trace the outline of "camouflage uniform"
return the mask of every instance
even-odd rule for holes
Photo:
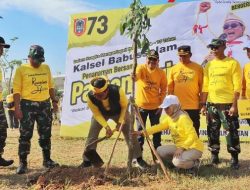
[[[50,153],[51,145],[51,139],[50,141],[51,134],[52,118],[51,105],[49,100],[38,102],[39,101],[34,101],[26,100],[22,99],[20,104],[23,115],[23,117],[20,121],[20,128],[19,149],[19,157],[26,160],[27,156],[30,152],[30,145],[31,147],[30,141],[33,135],[34,123],[36,120],[37,124],[37,128],[39,136],[39,144],[41,147],[45,156]]]
[[[220,131],[221,123],[223,127],[227,132],[226,136],[227,146],[227,151],[232,154],[236,154],[240,153],[240,144],[238,132],[239,127],[238,116],[229,116],[228,114],[230,107],[231,109],[232,104],[218,104],[208,103],[207,108],[208,108],[207,121],[208,143],[209,150],[214,154],[218,154],[220,149]]]
[[[0,102],[0,157],[3,154],[5,145],[6,145],[5,140],[6,142],[7,134],[7,127],[8,127],[6,118],[5,113],[3,106],[3,102]]]

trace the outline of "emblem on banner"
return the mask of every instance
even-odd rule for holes
[[[74,19],[74,33],[78,36],[79,36],[83,35],[86,30],[86,23],[87,19],[85,18],[79,18],[81,19],[77,18],[79,19]]]

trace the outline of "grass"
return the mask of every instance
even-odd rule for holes
[[[154,174],[141,174],[136,176],[130,180],[121,180],[126,172],[127,151],[127,147],[124,141],[120,140],[117,145],[115,153],[111,163],[109,175],[106,181],[102,180],[105,167],[98,169],[93,168],[87,169],[80,169],[76,167],[82,163],[82,154],[85,140],[81,139],[63,138],[59,137],[59,126],[53,126],[52,149],[52,158],[56,161],[60,163],[62,167],[47,171],[42,166],[42,154],[38,142],[38,136],[35,129],[32,141],[31,152],[28,158],[28,163],[29,173],[22,175],[17,175],[15,172],[19,163],[17,154],[18,150],[18,144],[19,130],[8,130],[8,134],[7,143],[3,157],[7,159],[12,158],[16,162],[10,167],[0,167],[0,189],[54,189],[100,189],[104,190],[123,189],[128,189],[177,190],[194,190],[198,189],[219,190],[245,190],[249,189],[250,173],[250,154],[249,143],[241,143],[242,152],[239,157],[241,166],[239,170],[231,170],[229,166],[230,154],[227,153],[225,144],[221,145],[220,157],[222,162],[217,168],[204,166],[209,163],[210,153],[205,149],[202,159],[202,163],[199,171],[199,175],[195,177],[173,171],[169,171],[174,182],[166,182],[163,175],[159,172]],[[98,146],[98,151],[105,162],[107,162],[114,142],[114,140],[107,140],[102,142]],[[145,144],[144,158],[147,162],[153,164],[149,149]],[[162,142],[165,144],[170,142]],[[120,182],[118,186],[116,182]]]

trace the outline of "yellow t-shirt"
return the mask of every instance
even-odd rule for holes
[[[200,151],[203,152],[204,148],[204,146],[202,142],[198,137],[196,133],[194,126],[193,128],[193,123],[189,116],[187,114],[183,114],[179,116],[179,117],[176,121],[172,120],[172,118],[166,115],[162,116],[165,118],[160,122],[160,124],[152,126],[152,127],[146,130],[149,135],[154,134],[161,131],[169,129],[173,140],[175,145],[179,148],[183,148],[187,150],[191,149],[195,149]]]
[[[13,94],[10,94],[6,96],[6,102],[7,104],[10,103],[14,102]],[[14,105],[12,108],[6,108],[9,110],[15,110],[15,109]]]
[[[171,68],[168,80],[168,92],[175,95],[179,98],[182,108],[183,109],[199,109],[200,93],[202,89],[203,73],[203,69],[199,64],[192,62],[186,65],[180,62],[179,63],[175,65]]]
[[[97,106],[94,104],[92,102],[87,95],[87,102],[88,106],[92,112],[95,119],[102,127],[104,127],[108,126],[108,124],[106,120]],[[121,107],[121,111],[120,116],[118,122],[122,124],[125,118],[125,114],[127,109],[128,100],[124,91],[123,91],[121,87],[119,90],[120,98],[119,102]],[[102,100],[102,103],[104,107],[106,110],[110,110],[109,99],[110,98],[106,98],[108,99]]]
[[[222,60],[216,59],[216,58],[209,62],[206,66],[204,70],[203,88],[202,92],[208,92],[208,97],[207,101],[213,103],[232,103],[234,98],[234,94],[235,92],[239,92],[240,94],[241,88],[241,70],[240,65],[236,60],[232,58],[227,57]]]
[[[1,102],[3,97],[2,96],[3,87],[2,86],[2,69],[0,69],[0,100]]]
[[[247,64],[246,63],[243,69],[243,73],[242,88],[242,96],[246,96],[249,100],[250,98],[250,63]]]
[[[29,62],[28,64],[24,64],[17,68],[14,78],[13,83],[13,89],[14,93],[12,94],[20,94],[22,100],[23,99],[34,101],[43,101],[49,98],[50,97],[49,93],[49,89],[54,88],[54,86],[49,66],[46,64],[42,64],[37,68],[32,67]]]
[[[166,74],[162,69],[158,68],[152,71],[148,68],[146,64],[142,64],[137,67],[136,72],[136,77],[137,81],[136,82],[136,86],[135,101],[138,106],[144,109],[152,110],[158,108],[162,102],[166,95],[167,89],[167,79]]]

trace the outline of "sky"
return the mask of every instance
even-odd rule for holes
[[[45,55],[46,63],[49,64],[53,75],[65,74],[65,69],[67,48],[68,28],[69,19],[71,14],[113,9],[126,8],[131,4],[132,0],[31,0],[0,0],[0,24],[0,34],[11,47],[8,52],[8,61],[15,60],[19,60],[26,61],[30,46],[36,44],[42,46],[45,51]],[[168,2],[168,0],[141,0],[143,5],[147,5],[164,4]],[[177,0],[174,2],[180,2],[186,0]],[[17,40],[10,40],[17,37]]]

